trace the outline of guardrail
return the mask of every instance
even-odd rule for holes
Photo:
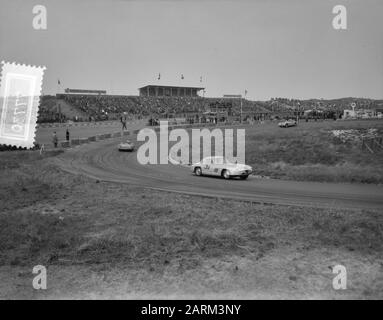
[[[135,130],[125,131],[121,131],[112,133],[100,134],[92,136],[85,138],[76,138],[69,141],[60,141],[59,146],[63,148],[69,148],[73,146],[77,146],[88,143],[93,142],[101,141],[106,139],[122,137],[133,135],[137,135],[140,130]],[[214,128],[229,125],[229,123],[210,124],[206,125],[207,124],[195,123],[197,124],[174,125],[168,126],[168,130],[179,128],[186,128],[184,129],[193,128]],[[157,132],[160,130],[159,125],[154,127],[144,127],[147,129],[151,129]],[[244,124],[234,124],[237,125],[246,125]]]
[[[86,122],[81,122],[61,123],[39,123],[37,124],[37,128],[55,128],[76,127],[97,126],[112,126],[116,125],[121,126],[121,122],[118,120],[111,120],[109,121]],[[142,122],[142,120],[132,120],[134,121],[128,121],[126,125],[138,123]]]
[[[102,126],[102,125],[106,126],[115,125],[119,123],[120,122],[115,120],[113,121],[108,121],[88,122],[82,122],[62,123],[39,123],[37,124],[37,128],[54,128],[73,127],[94,126]],[[133,123],[135,122],[131,122],[129,123]]]

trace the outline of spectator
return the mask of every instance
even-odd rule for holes
[[[57,148],[58,142],[58,138],[56,132],[56,130],[53,134],[53,140],[52,138],[54,146],[56,148]]]

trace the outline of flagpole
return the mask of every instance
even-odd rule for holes
[[[240,101],[240,122],[242,125],[242,96],[241,94]]]
[[[60,104],[59,102],[56,106],[56,111],[59,115],[59,120],[61,123],[61,109]],[[60,92],[60,87],[61,83],[59,79],[57,79],[57,93],[55,94],[59,94]]]

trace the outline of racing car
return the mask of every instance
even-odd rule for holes
[[[118,150],[121,151],[134,151],[134,147],[135,147],[133,143],[129,140],[126,140],[126,141],[119,144],[118,146]]]
[[[216,156],[212,157],[206,157],[201,161],[191,165],[191,169],[193,173],[197,176],[207,175],[216,176],[220,176],[226,179],[229,179],[234,177],[238,177],[242,179],[247,179],[252,172],[252,167],[244,164],[233,163],[228,160],[222,156]]]
[[[291,119],[287,120],[285,120],[281,122],[278,123],[278,126],[281,127],[286,127],[284,128],[295,126],[297,125],[297,122],[295,120]]]

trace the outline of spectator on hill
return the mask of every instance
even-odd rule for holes
[[[122,126],[122,130],[125,130],[123,129],[127,130],[126,122],[127,124],[127,118],[125,113],[125,111],[123,117],[122,115],[120,119],[121,119]]]
[[[53,139],[52,140],[55,148],[57,148],[58,142],[58,138],[56,132],[56,130],[53,134]]]
[[[68,128],[66,130],[66,141],[69,141],[70,137],[70,134]]]

